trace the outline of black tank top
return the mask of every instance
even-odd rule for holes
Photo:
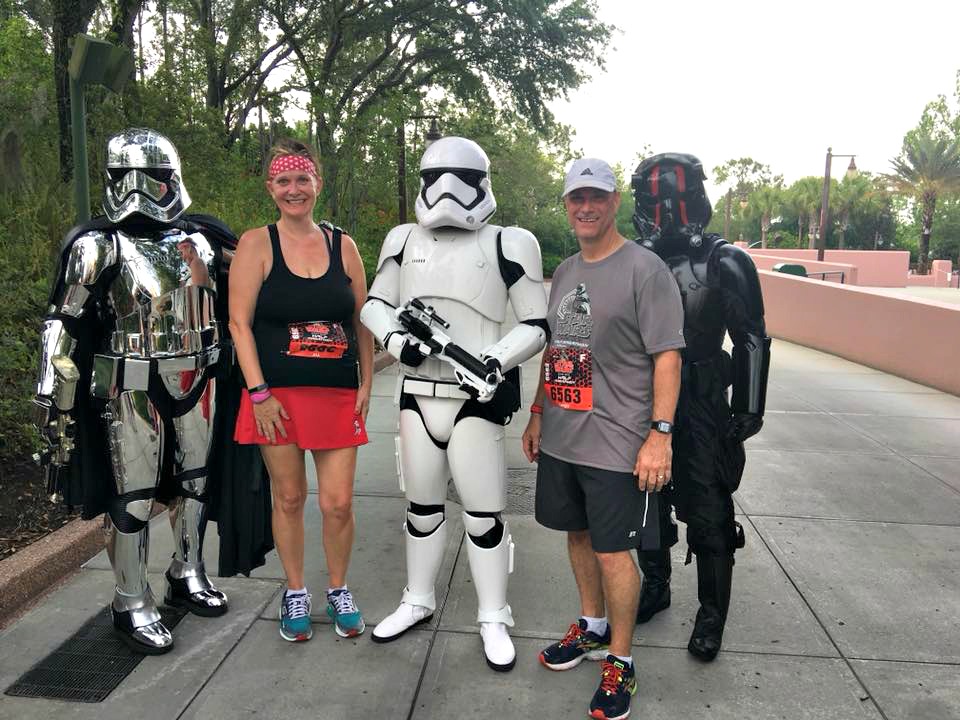
[[[350,280],[343,267],[339,229],[321,228],[329,250],[329,268],[323,276],[313,279],[301,277],[291,272],[285,262],[276,225],[268,225],[273,255],[272,269],[260,288],[254,316],[253,331],[261,367],[266,383],[274,387],[313,386],[358,388],[357,342],[353,319],[355,303]]]

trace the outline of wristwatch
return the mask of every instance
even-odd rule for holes
[[[656,420],[651,422],[651,428],[656,431],[665,434],[671,434],[673,430],[673,424],[667,421],[663,420]]]

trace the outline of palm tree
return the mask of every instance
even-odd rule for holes
[[[939,196],[960,190],[960,143],[955,139],[936,137],[928,130],[923,130],[905,139],[901,155],[890,162],[895,173],[887,176],[896,191],[912,197],[921,203],[922,225],[918,257],[918,274],[927,274],[929,246],[937,200]]]
[[[798,216],[798,246],[803,248],[803,224],[806,219],[809,238],[809,247],[814,248],[818,221],[822,187],[822,179],[811,176],[800,179],[792,184],[787,193],[787,204]]]
[[[760,214],[761,226],[761,248],[767,248],[767,238],[771,225],[772,218],[779,214],[780,208],[783,203],[783,189],[778,185],[764,185],[755,190],[749,197],[749,206],[752,212]]]
[[[834,196],[833,207],[839,220],[838,249],[845,249],[845,234],[849,227],[852,212],[858,208],[865,208],[871,201],[876,191],[869,175],[857,174],[843,179],[838,185]]]

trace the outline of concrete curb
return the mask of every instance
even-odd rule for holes
[[[0,562],[0,629],[4,626],[29,604],[38,599],[52,586],[76,572],[81,565],[102,549],[103,543],[101,531],[102,524],[99,518],[88,521],[77,519],[32,543]]]
[[[81,565],[103,549],[102,535],[99,531],[102,526],[101,519],[88,520],[73,520],[61,528],[39,539],[0,562],[0,630],[35,601],[43,597],[46,592],[78,570]],[[380,352],[374,358],[374,374],[397,361],[388,352]]]

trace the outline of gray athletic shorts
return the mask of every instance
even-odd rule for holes
[[[540,452],[538,463],[535,508],[536,520],[545,527],[563,531],[589,530],[593,549],[597,552],[614,552],[635,549],[651,550],[660,548],[661,502],[667,503],[658,493],[639,491],[637,477],[630,472],[618,472],[569,463]]]

